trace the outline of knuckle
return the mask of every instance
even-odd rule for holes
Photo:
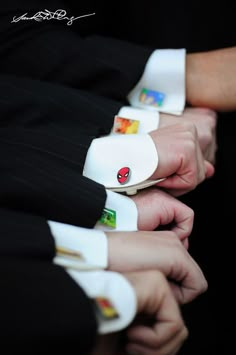
[[[202,176],[200,176],[201,172],[199,171],[198,173],[196,169],[191,169],[193,170],[189,173],[188,178],[189,188],[191,189],[195,189],[200,181],[202,181]]]
[[[195,213],[193,209],[189,207],[187,207],[188,209],[188,217],[190,220],[194,220]]]
[[[218,115],[216,111],[209,109],[208,108],[209,114],[213,119],[215,121],[216,120]]]
[[[207,118],[209,123],[209,124],[212,129],[216,127],[216,117],[218,116],[214,115],[210,114],[210,116],[209,114]]]
[[[194,138],[197,137],[198,132],[197,134],[197,128],[195,124],[192,124],[190,128],[189,129],[190,132]]]
[[[196,138],[195,134],[191,134],[189,138],[190,138],[188,144],[191,151],[195,151],[196,149]]]
[[[182,122],[182,125],[183,129],[187,131],[191,131],[193,130],[195,126],[192,122],[185,120]]]
[[[206,279],[204,278],[203,277],[202,285],[201,290],[202,288],[202,293],[206,292],[208,289],[208,283]]]
[[[180,337],[184,337],[184,329],[185,327],[182,319],[180,315],[179,317],[174,320],[170,325],[170,327],[169,332],[170,330],[171,334],[174,334],[181,333],[182,336]]]
[[[189,332],[186,326],[184,325],[181,331],[181,332],[180,336],[182,341],[184,342],[189,336]]]
[[[182,122],[181,120],[181,125],[178,127],[181,127],[183,133],[184,132],[186,136],[186,137],[190,137],[195,136],[196,132],[197,132],[196,125],[191,121],[183,120]]]
[[[206,115],[214,118],[218,116],[217,115],[216,111],[213,110],[209,108],[204,108],[203,107],[202,112],[206,117]]]
[[[204,135],[204,138],[206,142],[210,142],[212,140],[213,136],[212,131],[211,130],[207,130]]]
[[[199,172],[198,177],[198,181],[196,185],[199,183],[200,183],[204,181],[206,177],[205,170],[204,169],[200,169]]]

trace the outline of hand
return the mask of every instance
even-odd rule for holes
[[[161,231],[149,232],[140,231],[136,232],[106,232],[108,239],[108,269],[113,271],[122,272],[128,272],[142,270],[160,270],[170,280],[172,289],[178,302],[182,304],[187,303],[191,301],[207,289],[207,282],[200,268],[190,255],[176,235],[176,234],[170,231]]]
[[[177,303],[167,282],[166,279],[162,273],[158,271],[144,271],[140,272],[128,273],[124,275],[133,286],[137,296],[137,306],[139,315],[144,315],[146,320],[148,316],[149,325],[141,318],[132,324],[126,332],[127,340],[126,350],[130,354],[161,355],[172,355],[176,354],[183,344],[183,342],[187,339],[188,331],[185,325]]]
[[[148,188],[131,197],[130,197],[135,203],[137,207],[138,213],[138,229],[141,230],[150,231],[154,230],[159,226],[171,224],[172,226],[171,230],[176,233],[179,238],[184,244],[187,249],[188,247],[188,237],[192,231],[194,216],[193,210],[169,194],[159,189],[154,187],[155,188]]]
[[[186,108],[181,116],[178,116],[161,113],[160,116],[159,128],[175,124],[181,121],[182,122],[186,120],[188,122],[192,122],[195,126],[197,130],[199,144],[202,152],[205,159],[213,164],[215,163],[215,156],[217,148],[216,138],[216,134],[217,116],[216,112],[212,110],[204,108]]]
[[[132,324],[128,328],[121,332],[98,336],[97,343],[92,355],[100,355],[107,354],[120,355],[138,353],[150,355],[158,354],[169,355],[176,354],[188,336],[188,331],[181,316],[179,307],[163,274],[159,271],[143,271],[123,274],[133,286],[137,299],[137,317]],[[144,316],[149,318],[149,325],[140,318]]]
[[[178,196],[192,190],[207,177],[211,177],[214,173],[214,168],[212,164],[205,160],[202,155],[198,140],[196,128],[193,123],[182,122],[177,124],[161,128],[158,129],[149,133],[157,149],[159,160],[157,169],[149,179],[168,178],[157,185],[164,188],[174,195]]]

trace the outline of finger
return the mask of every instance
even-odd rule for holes
[[[129,355],[174,355],[178,354],[185,340],[181,342],[182,341],[178,341],[178,339],[174,339],[174,340],[160,348],[156,349],[146,347],[136,343],[129,343],[126,347],[126,353]]]
[[[180,175],[175,174],[168,177],[166,177],[166,179],[158,183],[157,186],[162,188],[166,189],[166,191],[170,192],[172,191],[178,193],[178,191],[190,191],[193,187],[189,180]]]
[[[194,217],[194,213],[193,210],[184,204],[182,202],[178,201],[179,203],[174,206],[174,220],[176,225],[172,227],[172,231],[176,233],[181,241],[184,241],[191,233],[193,226]]]
[[[173,355],[177,354],[181,347],[182,347],[188,336],[188,331],[186,327],[183,327],[178,333],[171,338],[170,337],[169,341],[159,346],[150,347],[142,343],[138,342],[129,342],[126,347],[126,351],[130,354],[149,355]]]
[[[205,170],[206,178],[209,178],[213,176],[215,172],[215,168],[214,168],[213,164],[212,164],[209,162],[205,160],[204,162],[205,166]]]
[[[186,250],[190,249],[189,248],[189,239],[187,238],[183,240],[183,244]]]
[[[173,294],[166,281],[165,282],[165,286],[162,290],[162,294],[157,297],[154,296],[154,303],[151,304],[152,309],[143,309],[148,314],[150,310],[154,320],[154,325],[149,327],[141,325],[135,325],[130,328],[127,332],[127,336],[130,341],[139,343],[149,347],[160,347],[171,339],[183,329],[184,325],[183,321],[178,304],[175,299]]]
[[[175,267],[173,271],[169,276],[169,280],[174,280],[173,282],[169,282],[171,286],[172,291],[174,294],[176,299],[180,304],[184,304],[188,303],[192,301],[202,293],[206,292],[208,285],[207,281],[204,276],[202,271],[196,262],[190,257],[193,260],[189,261],[185,258],[183,258],[182,263],[184,265],[178,265],[178,262],[175,262]],[[176,280],[180,280],[177,283]]]
[[[209,146],[207,150],[204,152],[204,156],[205,160],[206,160],[213,164],[214,165],[216,161],[217,144],[215,134],[214,132],[214,138],[212,142]]]
[[[197,170],[197,184],[195,185],[199,184],[205,180],[206,176],[206,171],[205,162],[201,149],[199,145],[197,145],[196,148],[196,152]]]
[[[166,326],[166,329],[162,329],[165,327],[161,327],[159,322],[153,327],[141,326],[141,325],[131,329],[128,338],[129,343],[131,343],[147,347],[151,349],[159,349],[173,340],[179,337],[185,327],[182,322],[178,329],[176,326],[171,328],[170,326]]]

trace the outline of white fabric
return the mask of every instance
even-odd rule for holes
[[[99,296],[106,297],[110,300],[117,310],[120,316],[119,318],[106,321],[98,319],[98,332],[102,334],[119,331],[127,327],[131,323],[134,318],[136,313],[137,303],[136,296],[134,290],[128,281],[119,273],[108,271],[88,271],[80,272],[68,269],[67,271],[72,278],[82,287],[88,296],[93,298]]]
[[[186,97],[185,92],[185,69],[186,49],[164,49],[162,50],[155,50],[149,58],[146,64],[144,72],[140,80],[127,96],[128,100],[131,105],[132,106],[149,110],[155,110],[162,112],[173,114],[181,114],[185,106]],[[158,107],[154,107],[150,105],[144,104],[139,101],[140,92],[144,88],[164,93],[165,97],[162,106]]]
[[[117,179],[117,174],[120,169],[124,167],[130,168],[131,174],[129,181],[122,187],[132,186],[146,180],[156,171],[158,164],[158,154],[154,143],[151,137],[147,134],[132,134],[130,135],[115,135],[94,139],[88,150],[84,167],[83,175],[97,182],[102,184],[107,188],[115,188],[121,186]]]
[[[74,251],[81,253],[84,258],[84,261],[79,259],[61,256],[56,255],[54,259],[54,263],[66,267],[72,267],[78,269],[103,269],[107,267],[108,263],[108,246],[107,237],[104,232],[98,230],[92,229],[83,228],[53,221],[47,221],[55,241],[56,247],[68,249]]]
[[[137,225],[138,221],[138,213],[136,205],[133,200],[127,197],[111,191],[107,190],[107,198],[106,202],[105,207],[116,211],[116,229],[104,225],[98,222],[95,226],[95,229],[106,231],[137,231],[138,229]]]
[[[123,106],[119,111],[117,115],[117,116],[125,118],[139,121],[139,125],[138,134],[141,134],[150,132],[156,129],[158,129],[159,125],[159,112],[157,111],[150,111],[132,107],[130,106]],[[118,134],[116,133],[110,132],[112,133],[110,134]]]

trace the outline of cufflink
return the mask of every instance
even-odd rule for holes
[[[104,225],[108,226],[112,228],[116,228],[116,211],[106,208],[104,208],[102,212],[102,215],[98,222],[99,222]]]
[[[56,249],[57,256],[60,256],[68,258],[76,259],[82,261],[84,261],[85,260],[83,255],[78,251],[69,249],[64,247],[57,246]]]
[[[131,171],[129,167],[124,167],[120,169],[119,170],[117,174],[117,178],[118,182],[122,185],[127,183],[129,180],[131,173]]]
[[[165,94],[161,92],[156,91],[147,89],[146,88],[142,88],[141,93],[140,91],[139,101],[144,104],[156,107],[158,107],[162,106],[164,98],[165,98]]]
[[[111,320],[117,318],[119,318],[119,314],[118,312],[112,303],[108,298],[102,297],[96,297],[93,299],[98,316],[105,320]]]
[[[139,121],[137,120],[128,119],[123,117],[117,116],[115,116],[114,121],[113,129],[113,133],[126,134],[137,134],[138,132],[139,125]]]

